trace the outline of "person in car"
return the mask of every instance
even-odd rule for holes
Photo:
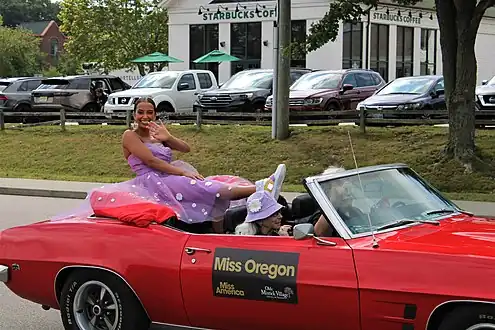
[[[235,229],[235,235],[256,235],[279,236],[290,236],[292,227],[289,225],[282,225],[282,214],[281,212],[283,208],[271,194],[264,190],[253,193],[247,200],[247,215],[244,222],[238,225]]]
[[[133,179],[122,182],[109,184],[102,187],[93,189],[89,192],[88,197],[77,209],[52,218],[56,220],[87,216],[94,214],[90,202],[92,193],[103,192],[107,193],[116,192],[130,194],[168,206],[175,212],[178,220],[187,224],[198,224],[211,221],[215,233],[223,233],[224,214],[233,201],[239,201],[247,198],[256,191],[266,191],[274,197],[278,199],[287,167],[283,164],[278,165],[277,170],[270,176],[253,183],[241,177],[229,176],[228,182],[221,181],[222,176],[203,177],[192,165],[182,161],[172,161],[172,150],[183,152],[190,152],[190,146],[184,141],[172,135],[167,129],[163,123],[155,124],[157,107],[151,98],[139,98],[134,105],[134,117],[136,128],[124,131],[122,138],[122,147],[124,156],[132,170],[136,175]],[[112,198],[110,204],[118,207],[126,206],[116,198]],[[139,209],[134,213],[128,216],[139,217]]]
[[[286,169],[284,164],[280,164],[274,174],[253,184],[248,183],[240,177],[238,183],[227,183],[203,177],[193,166],[185,162],[172,162],[172,150],[183,152],[190,152],[190,147],[186,142],[172,135],[167,129],[163,123],[156,124],[156,106],[152,98],[141,98],[136,101],[134,114],[136,126],[135,130],[128,130],[123,134],[122,143],[124,155],[136,177],[124,184],[131,184],[143,187],[160,202],[169,205],[177,214],[179,220],[189,223],[201,223],[207,221],[213,221],[215,232],[223,233],[223,220],[225,211],[229,208],[231,201],[246,198],[258,190],[266,190],[277,199],[285,176]]]

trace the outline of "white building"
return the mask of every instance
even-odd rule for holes
[[[170,63],[169,70],[180,70],[194,68],[206,68],[218,73],[219,81],[224,82],[234,73],[246,68],[273,68],[274,60],[273,42],[274,38],[274,25],[277,13],[275,1],[193,0],[164,0],[161,4],[169,10],[169,55],[183,59],[184,63]],[[291,65],[315,69],[337,69],[354,67],[369,68],[378,71],[388,81],[400,76],[427,74],[442,74],[442,67],[438,25],[433,7],[434,0],[425,0],[414,8],[395,6],[390,2],[371,11],[370,20],[369,47],[367,47],[367,19],[353,26],[349,23],[341,24],[338,38],[301,58],[293,59]],[[490,9],[483,20],[477,36],[476,52],[478,61],[478,83],[495,75],[495,63],[492,58],[492,46],[495,42],[495,9]],[[292,37],[297,40],[299,36],[308,33],[312,23],[322,18],[329,8],[328,0],[292,0]],[[194,64],[193,60],[214,49],[219,49],[242,59],[238,62],[202,65]]]

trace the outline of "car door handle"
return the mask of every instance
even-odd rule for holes
[[[204,252],[208,254],[211,253],[211,250],[202,248],[192,247],[186,247],[185,249],[185,253],[189,255],[193,255],[196,251],[200,252]]]

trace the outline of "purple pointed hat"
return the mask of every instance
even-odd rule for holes
[[[279,204],[269,192],[264,190],[256,192],[249,196],[247,200],[247,214],[245,222],[252,222],[264,219],[269,217],[284,207]]]

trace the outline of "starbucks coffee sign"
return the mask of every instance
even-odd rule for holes
[[[237,20],[263,19],[276,18],[276,9],[260,9],[256,10],[252,10],[230,11],[210,12],[206,12],[202,13],[203,20],[206,21]]]
[[[395,14],[391,14],[381,13],[377,12],[373,13],[373,19],[378,20],[385,20],[394,22],[405,23],[409,23],[414,24],[421,25],[421,18],[417,17],[404,16]]]

